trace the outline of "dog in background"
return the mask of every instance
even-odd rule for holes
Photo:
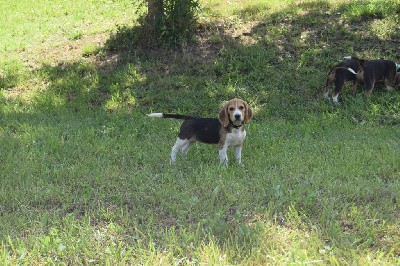
[[[176,114],[154,113],[148,114],[149,117],[182,119],[184,121],[180,128],[177,140],[172,148],[171,155],[171,163],[174,163],[178,152],[181,151],[182,155],[185,156],[191,146],[197,141],[209,144],[218,144],[219,152],[219,156],[221,164],[228,165],[227,149],[233,145],[235,157],[238,163],[241,164],[241,155],[243,143],[246,136],[245,124],[249,123],[253,116],[252,110],[244,100],[235,98],[227,102],[219,112],[218,118],[202,118]]]
[[[345,57],[344,60],[332,68],[329,72],[325,87],[324,96],[328,100],[330,88],[334,83],[334,90],[332,98],[335,103],[338,103],[338,98],[342,88],[345,82],[349,81],[353,81],[352,91],[356,92],[357,88],[358,80],[356,75],[359,70],[360,66],[360,59],[351,56],[349,57]]]
[[[395,85],[396,81],[396,72],[399,66],[395,62],[388,60],[381,59],[377,60],[360,60],[360,67],[357,73],[357,79],[365,83],[365,91],[368,96],[371,94],[375,86],[375,83],[383,80],[386,86],[387,90],[392,90]]]

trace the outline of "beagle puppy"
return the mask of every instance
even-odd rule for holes
[[[251,109],[245,101],[241,99],[235,98],[227,102],[219,112],[218,118],[201,118],[176,114],[154,113],[148,114],[149,117],[166,118],[183,119],[184,121],[181,125],[177,140],[172,148],[171,155],[171,163],[174,163],[178,152],[181,151],[182,155],[185,156],[191,146],[197,141],[209,144],[218,144],[220,163],[226,165],[228,164],[227,149],[232,145],[235,149],[235,157],[238,163],[241,164],[241,153],[244,140],[246,136],[246,132],[244,128],[245,124],[249,123],[253,116]]]
[[[380,59],[378,60],[360,60],[361,66],[357,73],[357,78],[364,82],[367,96],[371,95],[374,88],[376,82],[383,80],[386,86],[387,90],[392,90],[394,85],[396,87],[396,73],[398,69],[398,65],[394,62],[389,60]]]
[[[353,81],[353,85],[352,90],[354,93],[357,89],[358,80],[357,77],[357,72],[360,67],[360,59],[355,57],[349,56],[343,58],[346,59],[339,63],[330,70],[326,83],[325,87],[324,96],[327,100],[329,97],[329,92],[330,88],[334,83],[334,91],[332,97],[334,103],[338,103],[339,94],[345,82],[349,81]]]

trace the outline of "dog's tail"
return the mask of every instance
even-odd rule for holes
[[[352,68],[348,67],[335,67],[331,69],[330,74],[335,73],[337,69],[342,69],[347,70],[353,74],[355,75],[357,74]]]
[[[148,114],[146,115],[150,117],[163,118],[170,118],[186,120],[192,118],[191,116],[182,115],[178,114],[173,114],[157,113],[150,113],[152,114]]]
[[[348,67],[347,70],[351,72],[352,74],[356,75],[357,74],[352,68]]]

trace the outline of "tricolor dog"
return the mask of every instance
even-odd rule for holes
[[[366,94],[369,96],[374,88],[376,82],[383,80],[388,90],[392,90],[396,85],[397,82],[396,77],[396,73],[399,68],[399,65],[392,61],[388,60],[381,59],[379,60],[360,60],[360,67],[357,73],[357,79],[364,82],[365,86]]]
[[[232,146],[234,149],[235,157],[238,163],[241,164],[241,153],[244,140],[246,136],[245,124],[249,123],[252,118],[252,111],[246,102],[241,99],[235,98],[226,103],[220,111],[218,117],[219,118],[202,118],[176,114],[154,113],[148,114],[149,117],[183,119],[184,121],[181,125],[177,140],[172,148],[171,155],[171,162],[174,163],[178,152],[181,151],[182,155],[185,156],[189,148],[197,141],[209,144],[218,144],[220,163],[228,165],[227,149]]]
[[[352,91],[355,92],[357,89],[358,80],[356,75],[360,67],[360,59],[353,57],[345,57],[345,60],[341,62],[332,68],[329,72],[325,88],[324,95],[325,99],[329,97],[329,92],[330,88],[334,83],[334,90],[332,98],[335,103],[338,103],[339,94],[343,86],[345,81],[353,81]]]

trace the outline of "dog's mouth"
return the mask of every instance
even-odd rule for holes
[[[232,123],[237,124],[241,124],[242,120],[242,117],[235,117],[232,121]]]
[[[243,125],[242,124],[243,120],[241,115],[239,118],[239,115],[238,117],[234,117],[231,121],[231,124],[237,126]]]

